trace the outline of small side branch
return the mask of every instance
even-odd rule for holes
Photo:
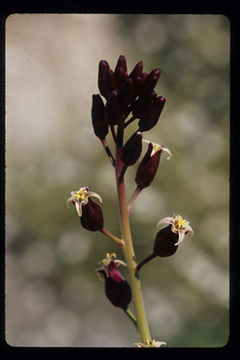
[[[135,316],[133,314],[129,308],[125,310],[126,315],[128,316],[136,328],[138,328],[137,320]]]
[[[107,143],[106,139],[105,139],[101,141],[105,151],[110,161],[113,166],[114,168],[115,166],[115,160],[113,156]]]
[[[125,244],[123,240],[119,238],[114,235],[108,230],[104,228],[101,231],[101,232],[114,241],[119,245],[121,246],[125,246],[123,245]]]
[[[137,117],[133,116],[124,124],[124,128],[125,128],[135,120],[136,118]]]
[[[123,181],[124,177],[126,171],[128,166],[124,164],[123,165],[118,181],[118,185],[119,184]]]
[[[136,276],[142,267],[143,266],[147,263],[153,259],[157,256],[157,255],[153,253],[151,254],[145,258],[137,265],[136,270]]]
[[[127,206],[128,213],[130,213],[132,207],[135,200],[142,189],[138,187],[137,187],[133,194],[132,195],[132,196]]]

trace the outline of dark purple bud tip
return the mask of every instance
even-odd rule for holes
[[[107,78],[107,73],[110,69],[108,62],[104,60],[101,60],[99,63],[98,76],[98,85],[100,93],[106,98],[108,97],[109,93],[108,83]]]
[[[143,88],[143,92],[146,94],[151,92],[154,88],[156,85],[161,73],[160,69],[154,69],[149,73],[147,77]]]
[[[130,78],[134,79],[142,75],[143,67],[143,62],[141,61],[139,61],[135,66],[131,73],[129,75]]]
[[[82,226],[88,230],[93,231],[100,231],[103,229],[104,223],[102,211],[100,206],[94,202],[89,198],[88,199],[88,203],[82,207],[82,215],[80,219]]]
[[[108,126],[105,120],[105,109],[104,104],[100,95],[93,95],[92,98],[92,108],[91,113],[92,119],[92,123],[95,135],[103,141],[108,133]]]
[[[137,161],[141,154],[142,148],[142,133],[139,131],[138,131],[134,133],[126,143],[123,148],[121,156],[121,160],[123,161],[125,165],[130,166],[134,164]]]
[[[169,225],[158,232],[155,239],[153,250],[153,252],[155,256],[166,257],[173,255],[176,251],[178,247],[178,245],[174,245],[178,242],[178,234],[173,232],[171,229],[171,225]]]
[[[120,55],[117,62],[115,70],[115,74],[117,72],[119,68],[123,68],[124,72],[127,72],[127,64],[126,59],[124,55]]]

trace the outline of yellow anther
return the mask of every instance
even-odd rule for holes
[[[179,215],[177,215],[174,220],[174,226],[179,229],[180,229],[186,226],[187,225],[187,221],[184,219]]]

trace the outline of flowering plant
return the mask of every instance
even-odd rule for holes
[[[154,89],[160,76],[160,69],[154,69],[149,73],[143,72],[143,62],[139,61],[128,75],[126,59],[121,54],[113,71],[106,60],[100,60],[98,74],[98,85],[100,93],[92,95],[92,108],[91,112],[93,129],[94,133],[100,140],[112,166],[115,170],[121,233],[121,237],[117,237],[104,227],[104,217],[100,206],[90,198],[95,197],[102,203],[102,198],[98,193],[91,191],[88,186],[82,187],[76,191],[72,191],[71,195],[67,201],[67,206],[71,203],[75,205],[81,224],[86,229],[92,231],[99,231],[117,243],[123,251],[125,262],[116,258],[116,253],[107,253],[96,272],[101,280],[105,282],[105,292],[108,299],[113,305],[122,309],[133,323],[137,329],[141,342],[134,343],[139,347],[158,347],[167,344],[163,341],[155,341],[151,336],[145,312],[139,272],[142,267],[155,257],[167,257],[173,255],[186,234],[192,235],[193,231],[189,223],[179,215],[173,214],[160,220],[158,226],[164,223],[169,224],[157,233],[153,246],[153,252],[137,264],[133,243],[129,218],[136,197],[146,188],[150,186],[157,172],[162,153],[166,152],[168,160],[172,156],[170,150],[162,145],[143,139],[143,133],[152,129],[158,122],[166,101],[163,96],[158,96]],[[133,166],[140,158],[144,142],[148,147],[146,152],[137,168],[135,179],[137,187],[127,203],[124,177],[128,167]],[[138,121],[138,128],[126,141],[124,137],[125,129],[134,121]],[[110,133],[115,144],[115,153],[111,152],[106,137]],[[121,265],[126,266],[129,272],[129,282],[124,278],[119,269]],[[136,316],[129,310],[129,304],[133,300]]]

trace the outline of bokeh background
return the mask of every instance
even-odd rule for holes
[[[152,337],[167,342],[169,347],[218,347],[227,344],[229,331],[229,66],[229,50],[230,36],[228,19],[222,15],[76,14],[15,14],[7,17],[6,28],[6,250],[6,341],[14,346],[132,347],[138,338],[134,328],[121,310],[112,306],[105,297],[102,283],[94,271],[107,251],[115,251],[120,259],[124,259],[121,250],[101,233],[89,232],[81,227],[74,207],[67,209],[65,203],[71,191],[87,185],[102,196],[106,228],[120,236],[114,172],[103,151],[100,143],[93,133],[90,114],[92,94],[97,93],[97,74],[99,61],[105,58],[113,69],[120,54],[126,55],[129,73],[138,61],[143,60],[145,72],[160,66],[162,72],[156,91],[168,99],[161,119],[155,128],[144,134],[144,138],[165,145],[174,154],[169,162],[163,155],[158,173],[151,187],[144,190],[135,203],[131,219],[136,256],[139,261],[151,252],[158,220],[175,212],[189,220],[195,232],[194,238],[186,238],[174,256],[162,259],[156,258],[141,270],[143,294]],[[136,165],[126,175],[127,193],[129,198],[135,188],[134,179]]]

